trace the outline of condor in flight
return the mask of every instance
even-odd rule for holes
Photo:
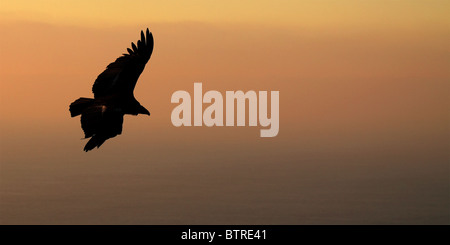
[[[86,139],[92,137],[87,143],[84,148],[86,152],[96,147],[100,147],[106,140],[121,134],[122,130],[123,118],[125,114],[137,115],[142,114],[150,115],[150,112],[139,103],[134,97],[133,92],[137,81],[152,53],[154,44],[153,37],[147,28],[145,36],[141,30],[141,39],[137,41],[137,46],[131,42],[132,49],[128,48],[128,54],[124,54],[113,62],[107,66],[106,70],[101,73],[94,82],[92,90],[94,94],[94,99],[90,98],[80,98],[71,103],[69,108],[72,118],[81,114],[81,126],[84,132]]]

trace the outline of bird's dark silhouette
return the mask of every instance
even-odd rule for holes
[[[138,79],[150,57],[152,53],[154,44],[152,33],[147,29],[145,34],[141,30],[141,39],[137,41],[137,45],[131,42],[131,49],[127,48],[128,54],[124,54],[108,65],[106,69],[98,76],[93,85],[92,90],[94,94],[94,98],[80,98],[71,103],[69,108],[72,118],[81,114],[81,126],[84,132],[86,138],[91,138],[84,147],[84,151],[89,151],[96,147],[100,147],[106,140],[121,134],[122,130],[123,118],[125,114],[135,115],[142,114],[150,115],[150,112],[139,103],[135,98],[133,92]]]

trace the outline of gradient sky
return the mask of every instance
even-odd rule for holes
[[[448,27],[448,18],[447,9],[450,7],[448,1],[422,1],[418,0],[404,1],[362,1],[354,0],[340,1],[328,0],[314,1],[310,0],[296,1],[283,0],[279,1],[264,0],[258,1],[241,1],[233,0],[225,2],[203,0],[185,1],[152,1],[138,0],[131,3],[125,1],[115,0],[106,2],[101,0],[61,1],[52,0],[44,1],[39,1],[17,0],[19,1],[2,1],[2,19],[16,19],[35,20],[50,23],[96,26],[107,25],[125,25],[146,22],[180,22],[187,21],[237,23],[254,23],[266,25],[284,25],[302,27],[329,27],[346,26],[357,28],[377,27],[382,29],[398,26],[408,28],[420,26],[437,27]]]
[[[194,205],[207,211],[195,223],[400,223],[449,223],[449,202],[448,155],[450,132],[450,71],[450,29],[450,1],[225,1],[27,1],[0,2],[0,58],[1,208],[2,223],[103,223],[90,218],[98,206],[115,200],[114,205],[99,214],[105,223],[152,223],[139,213],[127,217],[127,206],[121,202],[124,194],[109,193],[104,196],[96,192],[119,179],[127,181],[129,176],[150,176],[153,182],[132,182],[131,186],[120,186],[131,193],[127,198],[144,213],[151,209],[177,213],[181,218],[165,218],[149,213],[155,223],[190,223],[189,217],[198,212]],[[69,118],[68,105],[78,97],[90,97],[92,84],[99,73],[139,38],[139,30],[150,27],[155,39],[155,50],[136,87],[135,96],[152,114],[150,118],[125,116],[124,134],[106,142],[100,150],[87,154],[82,152],[83,142],[79,119]],[[203,82],[203,90],[276,90],[280,91],[280,131],[277,137],[263,140],[259,136],[259,127],[229,128],[174,128],[170,121],[172,92],[184,89],[192,94],[194,82]],[[170,201],[180,197],[178,189],[187,183],[180,180],[189,181],[195,187],[218,184],[225,195],[217,197],[211,189],[202,189],[212,200],[204,202],[193,189],[180,196],[193,202],[187,213]],[[80,198],[72,216],[62,214],[72,198],[63,188],[65,177],[73,182],[72,191]],[[259,188],[269,182],[267,196],[234,195],[239,188]],[[152,197],[159,197],[160,202],[138,199],[150,184]],[[223,215],[209,221],[208,211],[216,210]],[[224,187],[228,179],[246,186]],[[361,208],[368,199],[375,203],[367,209]],[[326,194],[327,186],[335,186],[334,194]],[[169,192],[158,191],[157,185],[167,186]],[[303,204],[300,210],[288,200]],[[180,179],[172,183],[164,177]],[[290,194],[281,194],[280,190],[290,190]],[[252,204],[256,213],[248,212]],[[392,193],[383,193],[391,187]]]

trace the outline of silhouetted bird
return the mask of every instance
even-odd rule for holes
[[[132,49],[128,48],[128,53],[118,58],[112,63],[98,76],[93,85],[92,90],[94,94],[94,99],[88,98],[80,98],[70,104],[69,108],[72,118],[81,114],[81,126],[84,132],[86,138],[92,137],[87,143],[84,148],[86,152],[96,147],[100,147],[106,140],[121,134],[122,130],[123,118],[125,114],[137,115],[142,114],[150,115],[150,112],[139,103],[134,97],[133,92],[137,81],[152,53],[154,44],[153,37],[147,28],[146,35],[141,30],[141,40],[137,40],[137,46],[131,42]]]

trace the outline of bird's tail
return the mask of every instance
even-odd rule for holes
[[[93,104],[94,100],[94,99],[89,98],[85,98],[81,97],[73,102],[74,103],[71,103],[69,108],[71,115],[71,117],[74,117],[79,115],[88,107]]]
[[[104,143],[106,139],[102,137],[100,137],[96,135],[94,135],[88,142],[85,146],[84,149],[84,151],[88,152],[96,147],[98,148],[99,147]]]

